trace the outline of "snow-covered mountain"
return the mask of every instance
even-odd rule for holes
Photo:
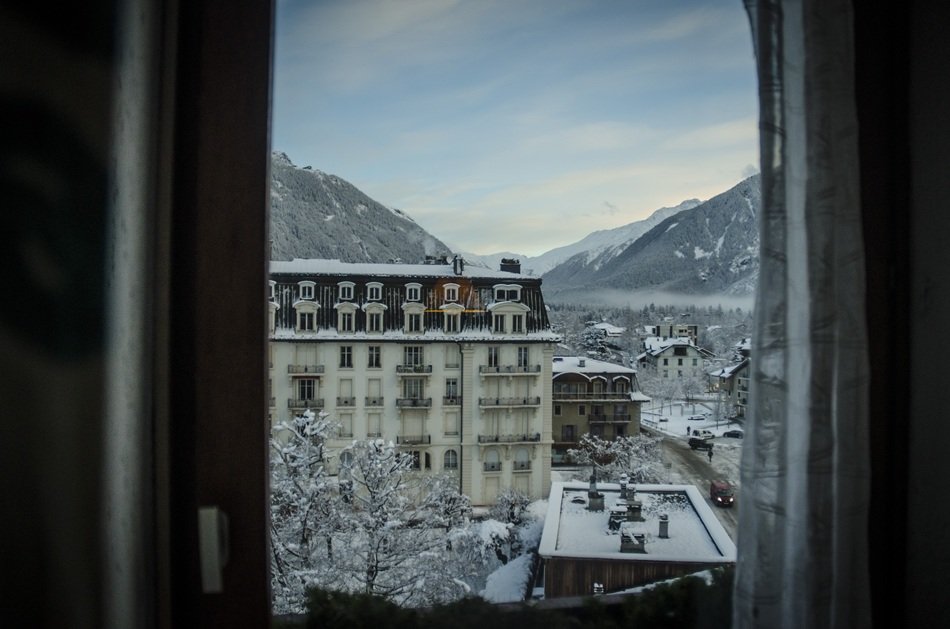
[[[401,211],[383,206],[343,179],[308,167],[301,168],[294,165],[286,154],[277,151],[271,155],[271,257],[275,260],[289,260],[295,258],[329,258],[349,262],[385,262],[397,258],[410,263],[420,262],[428,255],[450,255],[450,248],[427,232]]]
[[[575,256],[582,253],[590,263],[596,259],[600,265],[620,253],[641,236],[665,219],[684,210],[690,209],[701,203],[697,198],[684,201],[675,207],[665,207],[657,210],[647,218],[612,229],[595,231],[574,243],[556,248],[537,256],[526,256],[510,252],[483,255],[468,253],[462,253],[467,262],[490,268],[496,268],[502,258],[520,258],[524,272],[536,275],[542,275]]]
[[[594,288],[606,288],[632,291],[641,290],[657,290],[683,294],[713,294],[750,295],[757,283],[759,242],[757,220],[760,198],[759,176],[755,175],[741,182],[731,189],[691,208],[665,217],[634,241],[620,249],[608,248],[598,255],[590,255],[586,252],[578,253],[543,275],[545,294],[553,296]]]

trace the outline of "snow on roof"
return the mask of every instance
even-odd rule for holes
[[[631,401],[640,402],[648,402],[652,399],[639,391],[632,391],[630,394]]]
[[[479,341],[512,342],[523,341],[556,343],[562,340],[560,336],[550,331],[545,330],[520,334],[500,335],[488,329],[479,329],[465,330],[454,333],[446,333],[442,328],[430,328],[421,333],[407,333],[401,330],[387,330],[383,332],[369,333],[363,330],[352,332],[340,332],[336,329],[322,328],[315,331],[298,331],[293,328],[280,327],[273,332],[270,338],[276,341],[318,341],[340,340],[397,340],[419,342],[452,342]]]
[[[705,356],[713,356],[712,352],[696,345],[693,342],[689,337],[676,337],[664,339],[660,337],[646,337],[643,342],[646,349],[645,355],[647,353],[653,356],[656,356],[668,349],[672,347],[681,346],[688,346],[695,349]]]
[[[554,358],[552,371],[556,375],[562,373],[581,373],[585,374],[594,373],[612,373],[630,375],[636,374],[636,370],[617,364],[585,357],[571,356],[559,356]],[[581,360],[585,362],[584,366],[579,365]]]
[[[606,322],[602,322],[594,325],[592,327],[604,330],[608,336],[618,336],[622,334],[626,331],[626,328],[615,326]]]
[[[353,275],[383,277],[463,277],[473,279],[495,279],[515,282],[537,278],[531,275],[495,270],[469,265],[465,265],[461,275],[455,274],[452,264],[414,264],[392,263],[349,263],[334,259],[301,259],[297,258],[291,261],[270,261],[270,274],[321,275]]]
[[[552,486],[547,517],[538,552],[544,558],[559,557],[605,559],[625,561],[734,562],[736,558],[735,545],[698,489],[692,485],[636,485],[636,497],[642,504],[642,514],[646,521],[634,525],[646,534],[646,553],[621,553],[619,531],[609,531],[608,524],[610,510],[620,498],[620,486],[615,483],[598,483],[597,488],[605,497],[604,511],[587,511],[588,485],[582,482],[554,482]],[[669,517],[669,538],[659,538],[659,517],[662,513]]]
[[[749,362],[748,358],[743,360],[743,361],[720,368],[709,372],[709,375],[713,377],[726,378],[731,378],[739,371],[747,366]]]

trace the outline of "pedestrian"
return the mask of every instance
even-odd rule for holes
[[[687,436],[690,436],[691,434],[691,427],[689,426],[687,426]]]
[[[707,452],[710,464],[713,456],[713,451],[711,446]]]

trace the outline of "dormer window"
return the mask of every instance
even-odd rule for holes
[[[338,282],[338,299],[348,301],[353,299],[354,286],[355,286],[353,282]]]
[[[421,300],[421,284],[416,283],[406,284],[406,297],[407,301],[417,302]]]
[[[314,292],[315,282],[309,281],[302,281],[298,283],[299,289],[300,299],[305,299],[310,300],[314,299]]]
[[[495,314],[493,318],[493,331],[497,333],[504,333],[506,328],[505,323],[506,315],[502,314]]]
[[[512,317],[512,333],[524,333],[524,315],[518,314],[514,314]]]
[[[367,283],[367,299],[370,301],[381,301],[382,297],[382,284],[377,282]]]
[[[444,300],[447,302],[454,302],[458,301],[459,285],[455,284],[446,284],[444,287]]]
[[[497,285],[493,287],[495,300],[499,302],[504,301],[520,301],[521,285]]]
[[[409,333],[420,333],[424,331],[424,327],[423,316],[425,309],[424,305],[420,303],[408,303],[403,306],[404,316],[404,324],[403,331]]]
[[[296,328],[298,332],[311,332],[316,330],[316,313],[319,305],[312,301],[299,301],[294,304],[296,315]]]
[[[349,302],[341,303],[336,306],[338,311],[337,328],[338,332],[345,333],[350,333],[355,331],[355,312],[358,306]]]

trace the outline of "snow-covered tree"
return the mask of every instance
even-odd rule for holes
[[[687,403],[692,402],[694,398],[704,393],[708,390],[708,381],[705,375],[691,373],[679,379],[679,387],[683,397]]]
[[[314,571],[318,566],[314,559],[328,551],[333,530],[338,526],[333,500],[334,488],[330,478],[325,472],[324,441],[337,427],[325,412],[318,415],[308,409],[305,413],[278,425],[271,440],[271,561],[272,585],[275,611],[303,610],[305,598],[305,586],[314,579]]]
[[[600,480],[617,480],[622,474],[626,474],[632,483],[658,483],[663,478],[664,472],[660,439],[642,435],[622,436],[610,441],[602,439],[594,435],[586,434],[581,437],[577,448],[568,450],[568,457],[575,463],[581,466],[592,466]],[[578,478],[585,478],[585,472],[578,472]]]

